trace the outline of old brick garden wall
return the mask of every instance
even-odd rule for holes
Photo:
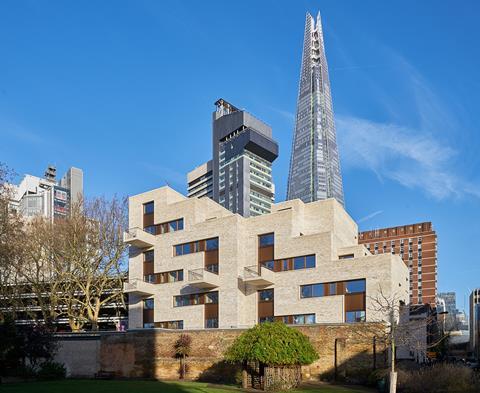
[[[223,363],[223,354],[237,336],[242,333],[244,329],[228,329],[185,331],[157,330],[135,330],[122,333],[102,333],[96,336],[89,335],[90,340],[96,341],[96,344],[85,345],[85,339],[79,334],[77,346],[75,336],[69,334],[68,343],[61,344],[57,359],[65,363],[70,376],[94,376],[95,372],[103,371],[113,373],[116,377],[139,378],[174,379],[179,378],[179,360],[174,358],[173,344],[182,332],[192,336],[192,353],[188,360],[188,378],[223,381],[235,379],[236,370],[232,365]],[[369,324],[343,324],[327,325],[320,324],[316,325],[296,327],[308,336],[321,357],[314,364],[301,368],[304,379],[334,378],[334,375],[354,377],[356,373],[364,373],[383,366],[386,359],[383,349],[378,343],[374,344],[374,339]],[[90,375],[86,375],[85,366],[80,374],[76,372],[79,358],[90,359]],[[60,343],[68,339],[60,337]]]

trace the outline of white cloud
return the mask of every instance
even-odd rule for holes
[[[426,194],[437,199],[444,199],[454,197],[461,197],[467,194],[480,196],[480,188],[464,179],[455,169],[455,159],[457,152],[437,137],[420,129],[414,129],[392,124],[379,123],[364,119],[348,116],[337,116],[337,125],[340,144],[342,164],[346,167],[352,167],[372,170],[380,179],[387,178],[398,182],[407,188],[423,190]]]
[[[383,210],[379,210],[361,218],[357,220],[357,223],[361,223],[369,220],[383,213]]]

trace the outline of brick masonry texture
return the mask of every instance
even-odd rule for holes
[[[175,330],[146,329],[119,333],[102,333],[99,338],[99,345],[83,345],[84,341],[80,336],[76,344],[74,338],[70,338],[67,345],[61,345],[57,358],[66,364],[70,376],[76,376],[74,366],[78,358],[90,359],[91,363],[98,366],[99,370],[90,369],[91,375],[86,375],[83,368],[82,376],[91,376],[100,370],[114,373],[116,377],[129,378],[151,378],[169,380],[179,379],[179,360],[174,357],[174,343],[183,332],[192,337],[192,352],[188,360],[188,379],[201,379],[219,381],[233,380],[236,368],[223,362],[223,353],[245,329],[229,329],[182,331]],[[373,351],[373,332],[378,325],[367,323],[363,324],[343,324],[300,326],[294,327],[309,337],[319,356],[319,360],[311,365],[302,367],[303,379],[317,380],[328,375],[333,376],[335,369],[335,346],[337,346],[337,372],[340,376],[360,370],[372,370],[374,366]],[[381,346],[377,344],[377,367],[382,366],[385,360]]]

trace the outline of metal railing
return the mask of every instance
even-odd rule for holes
[[[261,277],[261,269],[259,265],[254,265],[250,266],[244,267],[244,278],[256,278]]]

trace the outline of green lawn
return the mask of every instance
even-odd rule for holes
[[[12,384],[6,384],[0,385],[0,392],[3,393],[154,393],[231,393],[235,391],[232,389],[226,389],[221,387],[214,387],[206,383],[190,382],[177,383],[173,382],[141,381],[115,381],[93,380],[66,380],[62,381],[42,382],[31,382]],[[350,393],[365,392],[365,390],[333,386],[321,386],[317,387],[310,387],[303,389],[298,389],[291,392],[300,393]]]

